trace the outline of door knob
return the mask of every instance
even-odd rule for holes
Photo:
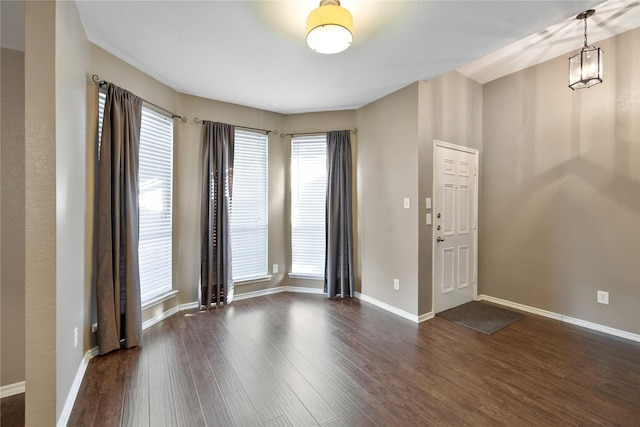
[[[438,236],[436,240],[438,241],[436,242],[441,242],[445,240],[445,239],[439,236]]]

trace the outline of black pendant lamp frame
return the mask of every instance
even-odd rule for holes
[[[577,15],[575,19],[584,20],[584,45],[580,52],[569,58],[569,86],[572,90],[585,88],[589,88],[592,86],[603,82],[602,76],[603,70],[603,51],[599,48],[588,45],[587,36],[587,18],[594,14],[595,10],[591,9]]]

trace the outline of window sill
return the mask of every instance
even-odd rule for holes
[[[291,279],[315,280],[319,280],[324,281],[324,276],[318,275],[299,273],[289,273],[288,276]]]
[[[155,305],[168,300],[174,297],[178,292],[178,290],[173,290],[166,292],[153,297],[146,301],[142,304],[141,309],[144,310]]]
[[[257,283],[270,281],[273,277],[271,275],[267,275],[265,276],[241,280],[237,281],[234,281],[234,286],[239,286],[252,284]]]

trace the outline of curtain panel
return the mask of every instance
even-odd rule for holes
[[[96,287],[99,353],[104,354],[123,347],[127,348],[142,345],[142,324],[139,269],[138,259],[139,219],[138,192],[138,162],[141,121],[142,99],[112,84],[108,84],[98,156],[96,252],[97,261]]]
[[[339,295],[342,299],[347,296],[353,297],[355,292],[353,243],[352,222],[352,170],[350,130],[343,131],[332,131],[327,133],[327,182],[326,205],[326,229],[325,272],[324,291],[330,299]]]
[[[233,301],[232,258],[230,231],[230,216],[233,187],[233,169],[235,134],[235,127],[228,124],[204,121],[204,128],[202,152],[203,165],[202,170],[201,225],[201,265],[200,288],[200,306],[208,308],[212,305],[229,304]]]

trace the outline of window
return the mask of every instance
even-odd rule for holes
[[[139,155],[139,260],[141,295],[142,306],[172,290],[172,178],[173,156],[173,120],[148,108],[143,105],[142,114]],[[101,91],[99,95],[99,137],[100,139],[106,94]]]
[[[292,137],[291,172],[291,216],[292,226],[291,230],[292,262],[291,275],[305,277],[324,277],[325,259],[325,215],[326,193],[326,135]]]
[[[231,206],[230,225],[232,252],[232,272],[234,282],[263,278],[268,277],[268,245],[267,196],[268,192],[267,185],[267,155],[268,141],[267,136],[263,134],[236,129],[235,136],[233,176],[233,189]]]

